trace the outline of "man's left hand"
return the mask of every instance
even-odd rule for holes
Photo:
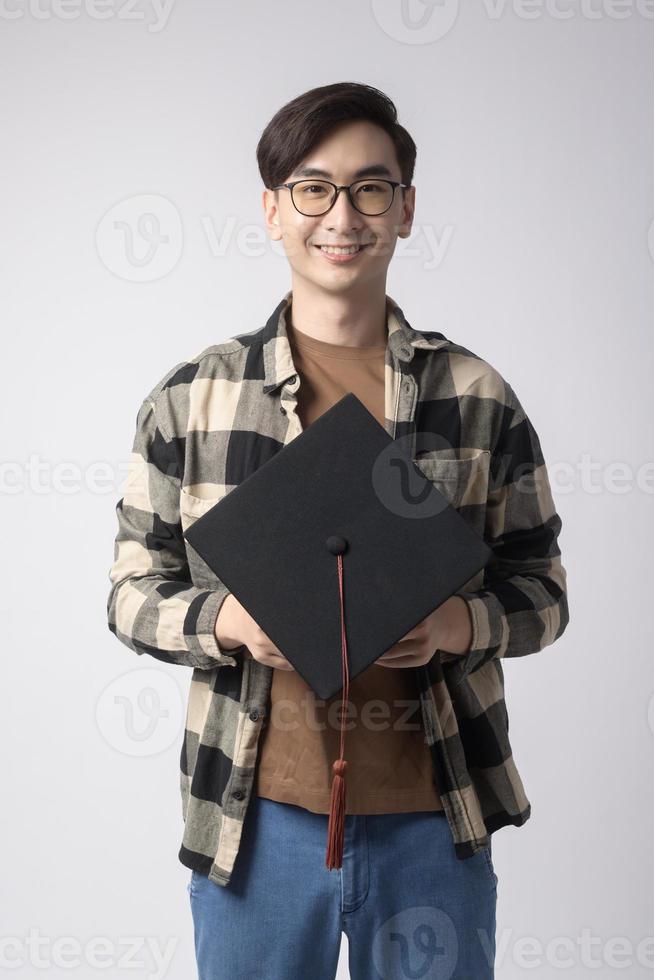
[[[459,596],[452,596],[417,625],[391,648],[375,661],[377,665],[391,668],[421,666],[429,662],[437,651],[442,651],[451,654],[463,655],[468,652],[472,638],[472,625],[466,602]]]

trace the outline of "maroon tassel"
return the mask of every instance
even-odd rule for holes
[[[344,759],[334,760],[333,767],[334,776],[332,784],[331,802],[328,829],[328,842],[326,860],[326,867],[331,870],[341,868],[343,852],[345,817],[345,771],[347,763]]]
[[[328,829],[328,838],[326,858],[326,866],[329,870],[342,868],[345,821],[346,797],[345,773],[348,762],[344,759],[345,713],[349,691],[349,678],[343,596],[343,571],[342,554],[338,554],[339,594],[340,600],[343,683],[340,742],[340,756],[333,764],[333,777]]]

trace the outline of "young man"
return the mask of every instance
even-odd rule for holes
[[[387,270],[398,238],[409,236],[415,209],[415,145],[386,95],[367,85],[344,83],[312,89],[282,108],[263,131],[257,150],[268,234],[284,244],[293,284],[262,328],[221,341],[168,371],[139,406],[129,485],[116,510],[119,524],[108,605],[109,627],[132,651],[193,668],[181,762],[184,836],[178,859],[193,872],[189,884],[200,978],[268,976],[272,980],[333,980],[343,931],[348,935],[350,974],[356,980],[408,974],[409,965],[427,975],[483,980],[494,975],[496,879],[490,835],[504,825],[522,826],[531,812],[509,745],[502,661],[541,650],[559,638],[568,623],[566,578],[557,541],[560,530],[538,437],[511,385],[487,362],[423,323],[413,328],[386,289]],[[411,439],[417,464],[494,550],[490,564],[350,684],[347,743],[354,781],[348,781],[343,865],[335,871],[325,867],[325,833],[330,801],[330,760],[337,756],[341,718],[315,697],[277,647],[181,536],[189,525],[351,390],[394,438]]]

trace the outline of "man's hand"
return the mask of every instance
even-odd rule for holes
[[[421,666],[429,662],[437,651],[441,650],[450,654],[464,655],[468,651],[472,638],[472,626],[466,602],[459,596],[452,596],[374,662],[379,666],[391,668]]]
[[[214,628],[216,639],[220,647],[227,652],[242,644],[246,646],[244,657],[254,659],[269,666],[285,670],[295,669],[231,592],[222,603]]]

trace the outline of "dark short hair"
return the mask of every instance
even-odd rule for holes
[[[258,142],[256,153],[259,170],[265,187],[270,188],[282,183],[329,133],[342,123],[357,120],[367,120],[379,126],[387,132],[393,142],[403,182],[410,185],[412,181],[416,156],[416,145],[407,130],[397,122],[397,110],[391,99],[383,92],[369,85],[353,82],[340,82],[314,88],[298,96],[278,110],[266,126]]]

